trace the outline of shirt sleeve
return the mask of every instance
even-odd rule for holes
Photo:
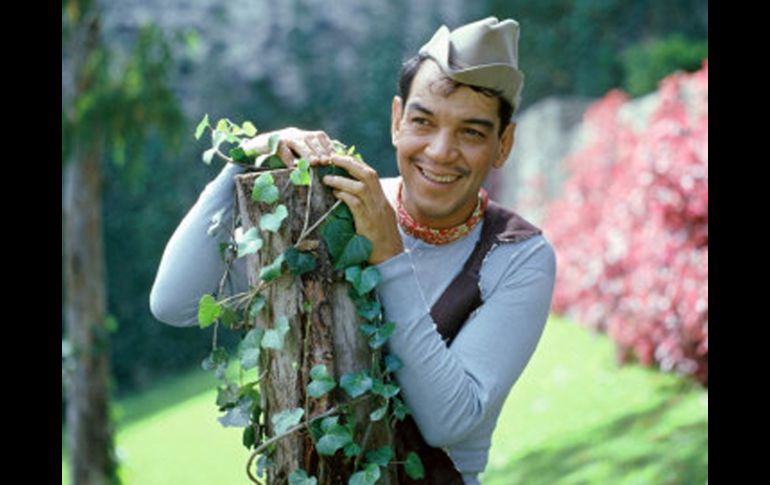
[[[378,265],[382,278],[378,291],[387,319],[396,322],[396,328],[388,342],[388,350],[405,364],[396,374],[401,393],[427,443],[435,447],[447,447],[459,442],[488,418],[490,413],[498,413],[505,399],[531,357],[542,334],[550,306],[555,276],[555,255],[550,245],[545,244],[540,251],[523,266],[512,269],[515,262],[514,256],[508,262],[511,267],[503,274],[503,279],[467,321],[448,349],[436,329],[417,279],[410,253],[406,252]]]
[[[220,281],[225,271],[225,263],[220,255],[219,244],[227,240],[227,230],[232,219],[235,202],[234,192],[235,188],[234,176],[243,171],[242,167],[227,163],[222,170],[204,189],[196,202],[183,219],[166,245],[150,295],[150,309],[155,318],[170,325],[183,327],[197,325],[198,302],[204,294],[212,294],[218,291]],[[226,296],[247,290],[245,257],[232,263],[229,280],[223,289]],[[209,232],[215,215],[221,222],[218,230]]]

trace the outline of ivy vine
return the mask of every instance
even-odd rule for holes
[[[261,476],[271,464],[270,457],[276,442],[299,431],[307,430],[319,455],[332,456],[339,452],[354,460],[354,473],[349,477],[348,485],[371,485],[380,478],[380,469],[393,465],[403,465],[408,476],[417,480],[425,474],[418,454],[411,452],[404,462],[394,462],[394,450],[388,446],[368,450],[367,443],[371,423],[386,419],[390,425],[404,418],[410,412],[398,395],[400,391],[394,380],[394,372],[402,367],[402,362],[394,355],[382,356],[382,349],[395,328],[395,323],[386,320],[374,290],[381,278],[377,268],[366,264],[372,249],[371,241],[356,233],[352,213],[339,199],[320,219],[310,224],[311,170],[317,170],[319,179],[330,173],[349,176],[343,169],[334,166],[310,167],[306,159],[298,159],[290,175],[290,183],[296,186],[309,186],[307,210],[301,235],[289,249],[261,268],[259,284],[245,292],[219,299],[208,293],[199,300],[198,319],[201,329],[215,325],[211,352],[202,363],[203,368],[214,373],[219,381],[216,405],[223,414],[218,420],[223,426],[243,428],[243,445],[253,452],[247,464],[247,474],[254,483],[259,483],[252,472],[253,462],[257,460],[257,476]],[[260,406],[259,384],[268,371],[259,372],[259,360],[261,352],[281,352],[289,326],[288,318],[279,314],[269,329],[256,328],[255,319],[267,304],[263,290],[283,277],[297,277],[314,270],[318,264],[312,252],[319,242],[305,239],[318,228],[335,270],[342,271],[349,286],[349,294],[363,323],[358,327],[372,350],[371,367],[360,372],[343,374],[337,382],[323,363],[312,367],[306,386],[306,395],[317,400],[339,386],[351,399],[311,418],[304,408],[282,409],[267,417]],[[249,120],[239,125],[227,119],[221,119],[212,127],[207,114],[195,129],[195,138],[199,140],[207,129],[211,131],[212,146],[203,153],[203,162],[210,165],[215,155],[223,160],[261,173],[255,180],[251,199],[271,208],[260,217],[258,226],[245,231],[237,225],[234,213],[228,240],[220,246],[227,268],[218,288],[221,295],[231,263],[235,260],[260,251],[263,246],[262,233],[278,231],[288,215],[287,207],[279,203],[280,192],[270,171],[286,167],[277,154],[279,140],[276,134],[270,137],[267,152],[259,153],[247,143],[257,135],[257,128]],[[355,420],[352,408],[359,402],[370,399],[376,400],[376,409],[369,414],[365,434],[359,442],[354,435]],[[232,369],[228,370],[231,357],[226,349],[217,343],[217,331],[220,326],[242,333]],[[318,479],[300,468],[288,476],[289,485],[315,485]],[[209,235],[217,234],[225,224],[221,212],[213,218]],[[339,154],[361,158],[354,148],[335,142]],[[273,436],[266,436],[266,419],[272,423]]]

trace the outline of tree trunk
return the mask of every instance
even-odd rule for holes
[[[103,251],[100,147],[94,146],[78,160],[73,160],[65,166],[63,202],[64,218],[64,265],[66,286],[65,307],[67,335],[73,350],[74,367],[67,391],[67,436],[70,459],[71,484],[76,485],[100,485],[116,483],[116,467],[112,453],[113,447],[108,410],[108,378],[109,374],[108,333],[104,325],[106,310],[104,249]]]
[[[316,229],[307,239],[320,244],[314,252],[318,262],[316,270],[298,277],[284,276],[265,289],[266,311],[261,312],[256,324],[261,328],[272,328],[277,317],[286,316],[291,324],[282,351],[262,351],[261,369],[268,371],[261,385],[263,416],[269,416],[287,409],[304,408],[304,418],[312,418],[350,399],[339,386],[319,399],[306,395],[306,387],[310,380],[310,369],[323,363],[337,383],[342,375],[371,368],[372,354],[366,339],[358,329],[361,322],[353,302],[348,295],[348,285],[342,272],[333,270],[321,233]],[[279,441],[271,460],[275,464],[268,469],[268,484],[286,483],[288,475],[300,468],[317,477],[319,485],[346,483],[353,471],[353,460],[339,451],[332,457],[318,456],[307,430]],[[280,169],[271,172],[282,195],[281,203],[288,208],[288,217],[276,234],[263,232],[264,246],[256,255],[249,255],[248,283],[255,287],[259,284],[259,268],[270,263],[298,240],[305,222],[308,186],[296,187],[289,182],[290,169]],[[375,409],[374,400],[355,404],[355,441],[367,450],[391,444],[392,438],[385,419],[372,423],[365,446],[362,441],[369,424],[369,413]],[[250,199],[254,181],[259,174],[251,173],[236,177],[238,203],[243,231],[257,225],[263,210],[274,210]],[[311,169],[312,183],[309,221],[311,225],[330,209],[336,200]],[[380,483],[389,484],[396,483],[394,466],[391,471],[383,472]],[[275,435],[270,420],[265,419],[268,437]]]

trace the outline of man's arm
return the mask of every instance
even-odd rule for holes
[[[203,295],[216,292],[225,270],[225,265],[219,250],[220,243],[226,241],[234,208],[234,176],[243,171],[241,167],[227,163],[217,177],[207,185],[175,231],[165,248],[150,295],[150,308],[156,319],[174,326],[197,326],[198,302]],[[225,286],[225,294],[232,294],[247,290],[244,259],[234,261],[231,270],[232,287]],[[221,211],[221,223],[215,234],[209,235],[212,218]]]
[[[502,280],[465,324],[449,349],[437,331],[417,280],[408,251],[379,265],[382,278],[378,291],[388,320],[396,321],[396,328],[388,343],[389,351],[401,359],[404,365],[396,374],[404,399],[427,442],[433,446],[443,447],[458,443],[493,413],[498,413],[511,388],[529,361],[541,336],[549,311],[555,275],[555,256],[551,247],[543,238],[521,244],[539,244],[525,264],[518,268],[516,254],[510,255],[507,262],[499,259],[505,252],[490,255],[489,264],[509,264]]]

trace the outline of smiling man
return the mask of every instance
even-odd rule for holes
[[[316,164],[333,163],[346,169],[353,178],[328,176],[323,180],[352,211],[358,233],[373,241],[369,263],[377,266],[383,278],[376,289],[388,320],[396,321],[396,328],[386,347],[405,364],[396,374],[402,397],[413,413],[396,426],[397,460],[402,461],[408,452],[416,450],[424,461],[427,477],[418,483],[449,484],[476,484],[487,463],[491,438],[503,403],[534,352],[548,316],[556,270],[555,252],[537,227],[490,200],[482,186],[491,169],[503,166],[513,147],[515,125],[510,118],[518,105],[524,77],[518,68],[518,22],[491,17],[450,30],[444,25],[402,68],[399,91],[392,104],[391,134],[400,177],[382,180],[364,161],[335,154],[327,134],[289,128],[277,132],[281,140],[279,154],[288,164],[301,155]],[[206,189],[168,242],[151,295],[151,309],[158,319],[173,325],[196,325],[198,299],[215,288],[223,271],[215,238],[206,237],[210,218],[220,210],[232,211],[233,175],[243,169],[228,165]],[[233,293],[248,287],[242,259],[232,270]],[[256,138],[255,145],[264,145],[270,133]],[[400,483],[413,482],[401,472]]]

